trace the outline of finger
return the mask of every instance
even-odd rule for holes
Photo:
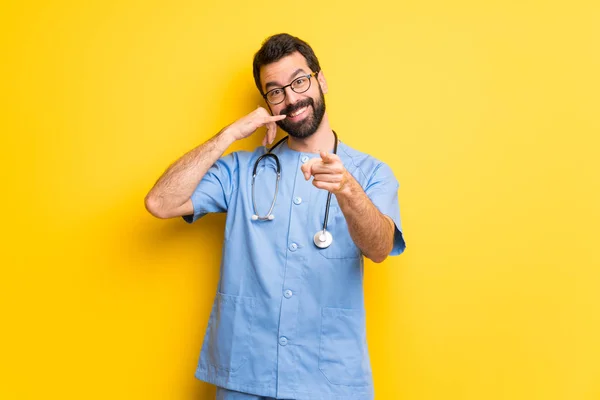
[[[333,183],[314,180],[313,179],[312,185],[320,189],[326,190],[330,192],[334,192],[339,188],[340,184],[338,183]]]
[[[311,175],[310,170],[311,172],[311,168],[310,165],[306,164],[304,164],[301,166],[301,170],[304,176],[305,180],[307,180],[309,179]]]
[[[264,117],[263,120],[263,124],[266,124],[270,122],[274,122],[282,120],[286,118],[288,116],[284,114],[282,115],[275,115],[273,116],[269,115]]]
[[[276,136],[277,131],[277,127],[275,123],[271,122],[267,124],[267,140],[269,144],[272,144]]]
[[[301,166],[301,170],[303,171],[305,179],[308,180],[313,173],[312,170],[315,164],[323,162],[318,158],[312,158],[306,163]]]
[[[326,164],[322,161],[314,164],[311,169],[311,172],[313,175],[318,174],[339,174],[343,173],[343,165],[340,163],[330,164]]]
[[[262,140],[262,146],[266,146],[267,142],[268,134],[265,134],[265,135]]]
[[[336,154],[325,152],[327,151],[321,151],[320,154],[322,161],[329,164],[340,160],[339,156],[336,155]]]
[[[313,176],[315,181],[327,182],[334,183],[341,183],[343,178],[343,175],[339,174],[325,174],[319,173],[315,174],[313,170]]]
[[[272,132],[273,128],[272,123],[268,123],[265,125],[266,131],[266,140],[269,144],[271,140]]]

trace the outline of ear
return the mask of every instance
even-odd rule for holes
[[[317,79],[319,83],[324,94],[325,94],[328,92],[328,88],[326,79],[322,70],[317,74]]]

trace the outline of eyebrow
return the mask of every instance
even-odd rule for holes
[[[276,87],[280,87],[284,85],[281,84],[277,82],[271,81],[269,82],[267,82],[265,86],[265,89],[267,89],[274,86]],[[298,68],[294,73],[290,75],[290,81],[294,77],[299,73],[302,72],[306,73],[304,69],[302,68]]]

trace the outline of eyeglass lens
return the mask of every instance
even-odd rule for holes
[[[303,76],[296,79],[289,85],[293,91],[297,93],[301,93],[305,92],[310,88],[311,82],[310,76]],[[281,103],[285,98],[286,94],[284,88],[277,88],[272,90],[267,93],[267,100],[272,104],[277,104]]]

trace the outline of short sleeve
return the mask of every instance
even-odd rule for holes
[[[237,180],[238,171],[237,158],[235,152],[221,158],[212,166],[209,169],[194,191],[191,197],[194,213],[193,215],[186,215],[182,217],[187,223],[192,223],[208,213],[220,213],[227,212],[228,208]]]
[[[390,255],[399,255],[404,251],[406,246],[401,226],[400,209],[398,199],[398,194],[399,184],[394,175],[390,167],[381,162],[375,169],[370,179],[365,190],[366,194],[381,213],[390,217],[393,221],[395,225],[394,242]]]

